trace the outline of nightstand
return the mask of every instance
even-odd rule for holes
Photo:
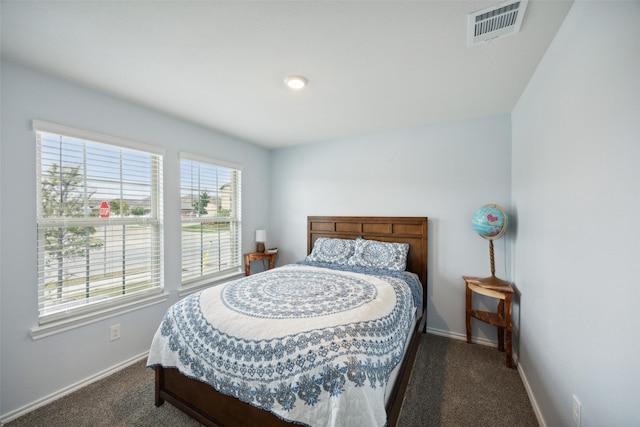
[[[512,349],[512,295],[514,290],[509,282],[498,278],[494,276],[484,278],[467,276],[463,276],[466,286],[466,325],[467,343],[471,343],[471,317],[472,317],[497,327],[498,335],[498,350],[502,352],[506,351],[506,367],[513,368]],[[476,310],[472,310],[472,299],[473,293],[488,296],[498,300],[497,311],[491,312]],[[506,350],[505,347],[505,332],[506,334]]]
[[[250,275],[250,264],[252,261],[269,260],[269,269],[274,269],[275,258],[278,253],[254,252],[252,253],[248,253],[244,254],[245,271],[245,275],[248,276]]]

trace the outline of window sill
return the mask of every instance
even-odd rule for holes
[[[161,293],[132,301],[125,304],[120,304],[116,306],[100,309],[92,312],[55,321],[34,327],[30,330],[30,334],[33,340],[37,340],[52,335],[87,325],[93,323],[118,315],[165,302],[168,300],[169,295],[166,291]]]
[[[214,286],[244,277],[245,277],[244,273],[243,273],[238,270],[228,274],[206,279],[201,281],[195,282],[190,283],[186,285],[183,284],[182,289],[178,293],[179,297],[183,297],[192,293]]]

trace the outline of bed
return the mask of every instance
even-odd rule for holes
[[[369,217],[311,216],[307,219],[307,256],[304,261],[284,266],[193,294],[170,308],[154,338],[147,365],[155,369],[155,406],[169,402],[204,425],[219,426],[353,425],[349,418],[355,420],[371,418],[371,425],[396,426],[422,334],[426,329],[428,222],[426,217]],[[380,246],[395,253],[404,251],[404,264],[394,265],[388,274],[359,264],[357,255],[367,248]],[[335,304],[319,299],[312,289],[339,288],[319,281],[328,279],[340,283],[349,280],[348,293],[335,298]],[[339,253],[340,261],[322,259],[321,247],[346,246],[352,251],[347,259]],[[272,301],[270,292],[281,289],[286,296],[296,280],[303,284],[290,301]],[[226,333],[228,327],[243,329],[248,335],[237,338]],[[290,340],[279,345],[272,332],[277,330]],[[365,355],[361,361],[346,352],[345,348]],[[347,315],[347,320],[334,321],[328,314]],[[381,300],[395,300],[393,308],[379,305]],[[211,326],[210,318],[222,316],[221,325]],[[363,295],[374,303],[363,305],[356,301]],[[345,340],[345,329],[347,337],[358,336],[352,343]],[[354,314],[373,317],[353,320]],[[247,325],[240,321],[248,317],[252,321]],[[260,327],[266,321],[275,326]],[[275,382],[264,381],[274,376]],[[284,356],[281,363],[275,356]]]

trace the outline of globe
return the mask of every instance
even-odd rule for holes
[[[503,235],[507,227],[507,216],[504,210],[500,206],[493,204],[487,204],[474,213],[472,217],[472,226],[481,237],[490,240],[498,239]]]

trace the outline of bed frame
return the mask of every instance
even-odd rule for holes
[[[333,216],[309,216],[307,220],[307,253],[310,253],[314,243],[318,237],[327,237],[351,239],[362,238],[390,242],[408,243],[410,247],[407,262],[407,270],[416,273],[419,277],[423,287],[423,315],[413,331],[408,348],[386,407],[388,427],[397,426],[400,413],[420,342],[420,335],[426,328],[427,263],[428,245],[428,219],[424,217],[355,217]],[[161,406],[165,400],[206,426],[257,426],[266,427],[295,425],[279,418],[275,415],[234,398],[218,392],[207,384],[182,375],[177,369],[158,366],[155,370],[155,406]]]

